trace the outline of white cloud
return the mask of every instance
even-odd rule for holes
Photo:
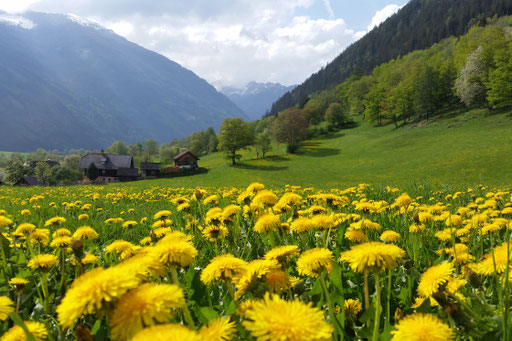
[[[10,14],[0,14],[0,22],[2,22],[6,23],[10,25],[18,26],[27,29],[31,29],[36,26],[32,21],[24,17]]]
[[[39,1],[40,0],[0,0],[0,10],[9,13],[19,13],[23,12],[31,5]]]
[[[81,0],[21,0],[29,2],[30,10],[60,13],[72,13],[99,23],[131,41],[162,54],[191,70],[211,83],[240,86],[250,81],[266,82],[270,81],[291,84],[299,83],[333,59],[347,46],[366,33],[349,29],[343,19],[335,19],[329,0],[214,0],[163,1],[159,0],[113,0],[103,1]],[[300,9],[308,9],[321,2],[329,14],[329,19],[312,19],[307,16],[298,16],[294,13]]]
[[[130,35],[128,34],[132,33],[134,28],[132,24],[126,21],[120,21],[114,23],[107,27],[116,33],[117,34],[123,36]]]
[[[382,9],[376,12],[372,19],[370,24],[368,27],[368,31],[370,31],[376,26],[377,26],[404,6],[402,4],[402,6],[394,4],[391,4],[386,6]]]

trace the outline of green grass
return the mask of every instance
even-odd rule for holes
[[[327,188],[356,185],[363,182],[378,185],[391,185],[408,186],[416,184],[463,186],[472,186],[480,183],[493,186],[509,186],[512,182],[512,112],[505,112],[489,115],[486,110],[477,109],[452,117],[444,117],[420,127],[410,125],[397,129],[392,125],[376,128],[363,121],[355,128],[343,130],[334,134],[306,142],[296,155],[286,154],[283,146],[275,147],[266,159],[256,160],[254,151],[245,152],[239,165],[232,167],[220,152],[200,158],[200,166],[210,169],[208,173],[193,176],[170,179],[161,179],[138,182],[135,186],[167,185],[184,187],[199,186],[246,186],[255,180],[269,187],[281,187],[287,184],[306,187]]]

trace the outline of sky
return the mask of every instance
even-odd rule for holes
[[[29,10],[53,13],[73,14],[100,24],[131,41],[163,55],[187,68],[217,87],[226,86],[242,87],[250,81],[263,82],[278,82],[285,85],[299,84],[336,57],[347,47],[406,4],[407,0],[167,0],[0,0],[0,10],[12,13],[20,13]]]

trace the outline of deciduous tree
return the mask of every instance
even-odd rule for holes
[[[219,139],[219,143],[218,148],[226,153],[227,157],[231,160],[233,165],[237,164],[235,160],[241,157],[236,153],[241,149],[253,144],[254,136],[248,124],[240,118],[233,118],[231,119],[225,119],[220,127],[218,139]]]

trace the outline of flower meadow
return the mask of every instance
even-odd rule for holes
[[[325,190],[287,186],[281,189],[269,189],[258,182],[244,188],[200,188],[142,187],[124,185],[36,188],[0,188],[1,269],[0,276],[0,340],[346,340],[361,339],[384,340],[510,340],[512,324],[510,307],[512,203],[510,191],[479,186],[459,191],[420,187],[404,190],[392,187],[376,187],[364,184],[350,188]]]

